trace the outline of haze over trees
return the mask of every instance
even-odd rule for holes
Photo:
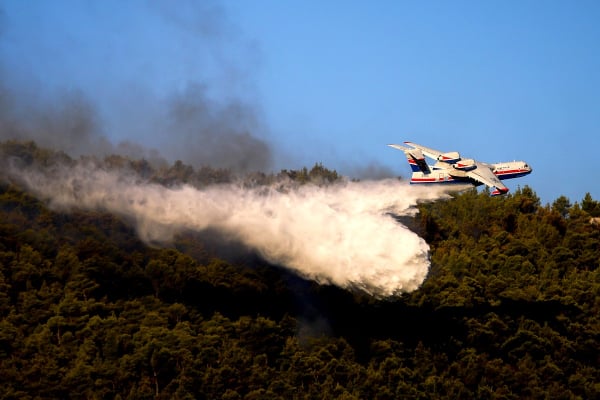
[[[468,190],[448,200],[420,204],[417,217],[407,222],[431,247],[431,270],[420,290],[385,300],[305,280],[278,266],[269,265],[247,249],[234,248],[196,232],[183,232],[167,247],[150,246],[139,240],[129,221],[108,213],[79,210],[59,212],[29,194],[0,172],[0,397],[8,399],[48,398],[131,399],[389,399],[406,398],[519,399],[524,398],[591,399],[600,397],[600,227],[589,222],[592,217],[600,217],[600,203],[588,194],[579,201],[562,196],[544,206],[532,188],[525,186],[504,197],[490,197],[485,191]],[[95,161],[105,168],[124,169],[162,185],[191,184],[198,187],[237,179],[228,169],[194,168],[181,163],[159,165],[117,156]],[[34,143],[6,142],[0,145],[3,161],[50,168],[56,163],[74,163],[70,156],[37,147]],[[299,184],[310,182],[325,184],[339,180],[338,174],[317,163],[314,167],[272,175],[258,173],[245,176],[246,185],[272,184],[283,178]]]

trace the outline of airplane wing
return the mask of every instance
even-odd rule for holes
[[[422,146],[418,144],[410,142],[404,142],[405,144],[418,149],[421,150],[424,155],[430,158],[437,160],[444,152],[439,151],[428,147]]]
[[[465,175],[470,178],[474,180],[484,184],[492,189],[494,189],[491,194],[496,195],[503,194],[508,192],[508,188],[500,181],[492,171],[491,167],[488,164],[480,162],[475,162],[476,166],[474,169],[467,171]]]

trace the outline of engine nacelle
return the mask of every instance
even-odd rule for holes
[[[458,170],[468,171],[476,168],[476,164],[474,160],[472,159],[463,159],[453,164],[453,167]]]
[[[441,161],[448,163],[454,163],[460,160],[460,154],[457,152],[448,152],[441,154],[438,158],[438,160]]]

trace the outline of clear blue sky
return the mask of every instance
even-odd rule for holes
[[[309,166],[317,162],[346,173],[373,165],[407,177],[410,171],[401,153],[385,145],[408,140],[489,162],[524,159],[535,168],[531,176],[506,182],[513,191],[518,185],[530,185],[546,204],[562,194],[577,202],[588,192],[600,200],[600,175],[597,164],[600,141],[600,1],[266,1],[47,1],[0,1],[0,66],[5,82],[33,96],[51,99],[54,93],[79,89],[97,108],[106,135],[114,141],[133,140],[153,144],[142,118],[148,109],[160,107],[161,100],[193,83],[202,85],[210,97],[225,104],[232,99],[251,105],[260,123],[254,134],[274,144],[275,169]]]

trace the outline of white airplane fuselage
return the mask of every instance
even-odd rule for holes
[[[470,182],[477,186],[482,184],[467,177],[465,172],[453,167],[452,165],[442,161],[437,161],[431,168],[431,173],[417,172],[413,172],[410,182],[414,184],[443,183],[461,183]],[[516,178],[524,176],[531,173],[532,169],[524,161],[514,161],[510,162],[505,162],[489,164],[494,174],[501,180]]]

